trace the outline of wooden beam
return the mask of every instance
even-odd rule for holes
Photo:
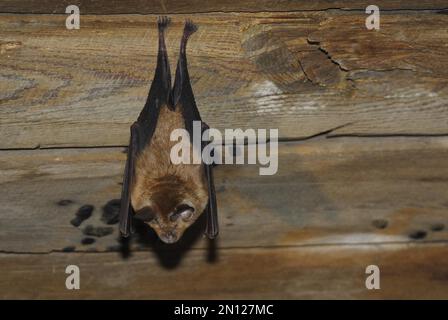
[[[219,299],[419,299],[448,299],[448,247],[444,245],[421,245],[391,245],[296,248],[237,249],[219,250],[215,262],[207,261],[206,253],[201,250],[190,251],[180,264],[162,267],[160,258],[150,252],[138,252],[126,260],[114,253],[58,253],[38,255],[22,254],[0,254],[2,269],[0,276],[0,298],[5,299],[29,298],[34,299]],[[80,269],[80,290],[66,290],[65,285],[67,265],[77,265]],[[373,264],[380,268],[380,290],[366,290],[366,267]],[[167,261],[175,260],[177,256],[173,255]]]
[[[448,138],[340,138],[313,140],[301,143],[282,143],[278,151],[279,165],[277,174],[272,176],[259,176],[259,165],[219,165],[215,171],[221,233],[216,244],[219,248],[246,247],[310,246],[328,244],[397,243],[447,241],[448,169],[446,162],[448,155]],[[45,253],[56,251],[125,251],[129,247],[119,243],[116,225],[106,225],[101,219],[104,206],[120,196],[121,181],[125,156],[121,148],[94,148],[15,151],[1,151],[0,200],[0,252]],[[193,226],[177,246],[167,246],[161,244],[149,229],[141,228],[129,245],[131,250],[170,250],[182,254],[193,248],[207,248],[210,244],[202,237],[203,225],[199,222]],[[84,205],[95,206],[92,217],[76,228],[70,223],[79,208]],[[82,240],[87,237],[85,228],[89,226],[105,228],[112,227],[111,233],[102,237],[94,237],[95,244],[82,244]]]
[[[210,126],[218,128],[278,128],[281,139],[303,138],[325,132],[337,135],[447,135],[448,61],[443,44],[448,42],[446,30],[448,16],[429,12],[390,13],[382,15],[380,31],[370,31],[365,29],[365,12],[329,12],[259,13],[175,15],[168,36],[168,50],[173,65],[176,59],[183,20],[187,17],[196,21],[201,28],[192,38],[188,49],[190,72],[199,109]],[[129,128],[144,104],[153,74],[157,45],[154,15],[82,16],[81,30],[66,30],[65,15],[21,15],[0,15],[0,120],[1,148],[32,148],[38,146],[119,146],[127,144]]]
[[[291,0],[285,0],[275,1],[263,0],[259,1],[253,0],[236,1],[228,0],[210,0],[206,1],[196,0],[167,0],[163,1],[151,0],[147,1],[143,0],[131,0],[127,1],[113,0],[109,1],[103,0],[98,1],[80,0],[45,0],[41,1],[35,0],[25,2],[18,0],[3,0],[0,4],[0,12],[5,13],[65,13],[66,6],[73,5],[78,5],[83,14],[121,14],[125,13],[132,14],[153,14],[162,13],[166,14],[181,13],[230,12],[295,11],[324,10],[332,9],[355,10],[363,10],[372,3],[368,1],[345,0],[339,1],[327,0],[311,1],[301,0],[297,1]],[[434,9],[446,9],[446,2],[441,0],[433,1],[428,1],[378,0],[374,3],[382,10],[407,9],[413,10]]]

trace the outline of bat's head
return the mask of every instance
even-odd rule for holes
[[[132,204],[135,212],[134,218],[142,221],[154,229],[160,239],[166,243],[174,243],[179,240],[187,228],[194,223],[204,210],[208,200],[208,196],[205,190],[200,186],[189,183],[170,176],[159,180],[151,187],[150,192],[143,192],[140,197],[135,197]]]

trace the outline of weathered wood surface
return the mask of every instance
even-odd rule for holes
[[[366,30],[364,8],[371,3],[360,1],[175,1],[30,1],[4,0],[0,7],[0,22],[0,149],[73,146],[79,148],[0,151],[0,298],[313,298],[448,298],[448,164],[448,137],[428,137],[448,134],[448,99],[447,15],[437,13],[448,6],[447,1],[376,1],[382,10],[380,31]],[[196,99],[204,119],[215,128],[279,128],[281,139],[300,139],[326,132],[327,137],[342,135],[370,135],[376,138],[334,138],[280,143],[278,175],[258,176],[258,166],[218,166],[215,171],[222,233],[214,243],[203,238],[201,220],[174,247],[161,244],[150,230],[142,228],[128,243],[119,239],[116,225],[105,225],[101,218],[104,205],[119,197],[125,155],[122,147],[128,144],[129,126],[143,106],[153,74],[157,47],[155,21],[158,13],[172,13],[173,23],[168,34],[168,51],[174,68],[183,21],[190,17],[201,26],[189,45],[189,63]],[[81,266],[81,291],[65,290],[65,267],[71,263]],[[365,290],[365,268],[372,263],[381,267],[381,291]],[[70,4],[81,5],[81,30],[65,30],[65,7]],[[93,216],[76,228],[70,223],[79,207],[88,204],[94,205]],[[82,244],[88,226],[113,228],[111,234],[95,238],[93,244]],[[423,135],[427,137],[378,137],[385,135]],[[55,15],[23,13],[60,13]]]
[[[219,248],[306,246],[337,244],[432,242],[448,241],[448,189],[446,185],[448,178],[448,137],[428,138],[355,138],[317,139],[300,143],[282,143],[279,152],[279,170],[275,176],[258,176],[258,165],[223,165],[216,168],[215,178],[220,215],[221,234],[216,244]],[[100,220],[103,206],[111,200],[119,197],[125,155],[121,148],[0,151],[0,184],[2,191],[0,195],[0,252],[45,253],[70,248],[77,251],[95,251],[126,250],[125,246],[119,246],[117,227],[111,235],[98,238],[92,245],[81,245],[85,226],[106,226]],[[203,227],[198,222],[175,247],[163,246],[149,230],[141,229],[131,243],[131,250],[175,251],[183,254],[191,248],[206,248],[210,245],[202,236]],[[86,203],[96,206],[93,216],[77,228],[69,224],[78,208]],[[59,201],[68,199],[74,202],[65,206],[58,205]]]
[[[24,2],[19,0],[2,0],[0,3],[0,12],[9,13],[65,13],[66,7],[70,5],[75,5],[79,6],[82,13],[89,14],[106,14],[129,13],[141,14],[156,13],[188,13],[221,12],[251,12],[274,11],[326,10],[330,9],[363,10],[372,3],[368,1],[350,0],[344,0],[340,1],[328,0],[311,1],[303,0],[282,0],[278,1],[262,0],[246,0],[242,1],[224,0],[166,0],[162,1],[156,0],[130,0],[126,1],[116,0],[102,0],[98,1],[84,0],[33,0]],[[378,0],[374,3],[383,10],[404,9],[413,10],[436,9],[444,9],[448,7],[446,0],[425,1],[383,0]]]
[[[183,263],[173,270],[161,268],[158,261],[148,252],[140,252],[125,260],[113,253],[101,253],[97,254],[81,253],[29,255],[0,254],[1,269],[0,276],[0,298],[43,298],[72,299],[76,298],[93,299],[107,298],[150,299],[307,299],[352,299],[356,298],[371,299],[423,299],[448,299],[448,247],[444,245],[408,245],[390,244],[337,247],[257,249],[235,249],[221,250],[215,263],[208,262],[202,250],[190,251]],[[372,263],[381,267],[381,290],[367,290],[365,286],[365,268]],[[72,264],[78,265],[81,273],[80,290],[66,290],[65,285],[65,267]]]
[[[381,15],[381,31],[368,31],[364,25],[366,16],[364,12],[327,12],[262,13],[230,13],[175,15],[168,36],[168,48],[173,64],[176,58],[183,19],[187,17],[196,21],[201,28],[191,39],[189,50],[190,72],[200,111],[210,126],[218,128],[279,128],[280,137],[286,139],[302,138],[328,131],[333,135],[439,135],[448,133],[448,76],[447,35],[448,15],[431,12],[400,12]],[[38,146],[119,146],[128,144],[129,127],[143,106],[154,70],[156,46],[155,15],[82,16],[81,30],[65,30],[65,15],[0,15],[0,148],[29,148]],[[411,5],[426,6],[429,2],[419,1]]]

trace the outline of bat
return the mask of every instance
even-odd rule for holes
[[[212,165],[205,164],[202,160],[200,164],[173,164],[170,158],[170,151],[175,142],[170,141],[170,134],[175,129],[184,128],[190,133],[191,152],[201,152],[204,147],[204,142],[197,150],[193,148],[193,121],[201,121],[202,134],[209,126],[202,121],[195,100],[189,77],[186,53],[188,39],[198,28],[191,20],[186,20],[181,40],[179,57],[173,87],[171,87],[171,75],[165,43],[165,32],[170,22],[168,17],[158,17],[158,50],[156,70],[146,102],[137,120],[130,128],[130,138],[123,180],[120,214],[120,231],[125,238],[134,232],[133,219],[141,220],[152,228],[164,243],[175,243],[180,239],[186,229],[193,224],[202,213],[206,212],[206,221],[205,234],[212,240],[218,233],[217,205],[213,178]]]

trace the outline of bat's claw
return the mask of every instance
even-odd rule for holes
[[[192,34],[197,31],[198,28],[197,25],[192,22],[192,20],[188,19],[187,19],[185,23],[184,32],[184,36],[188,37],[187,38]]]
[[[159,30],[162,31],[170,24],[171,20],[169,17],[165,16],[159,16],[157,21]]]

